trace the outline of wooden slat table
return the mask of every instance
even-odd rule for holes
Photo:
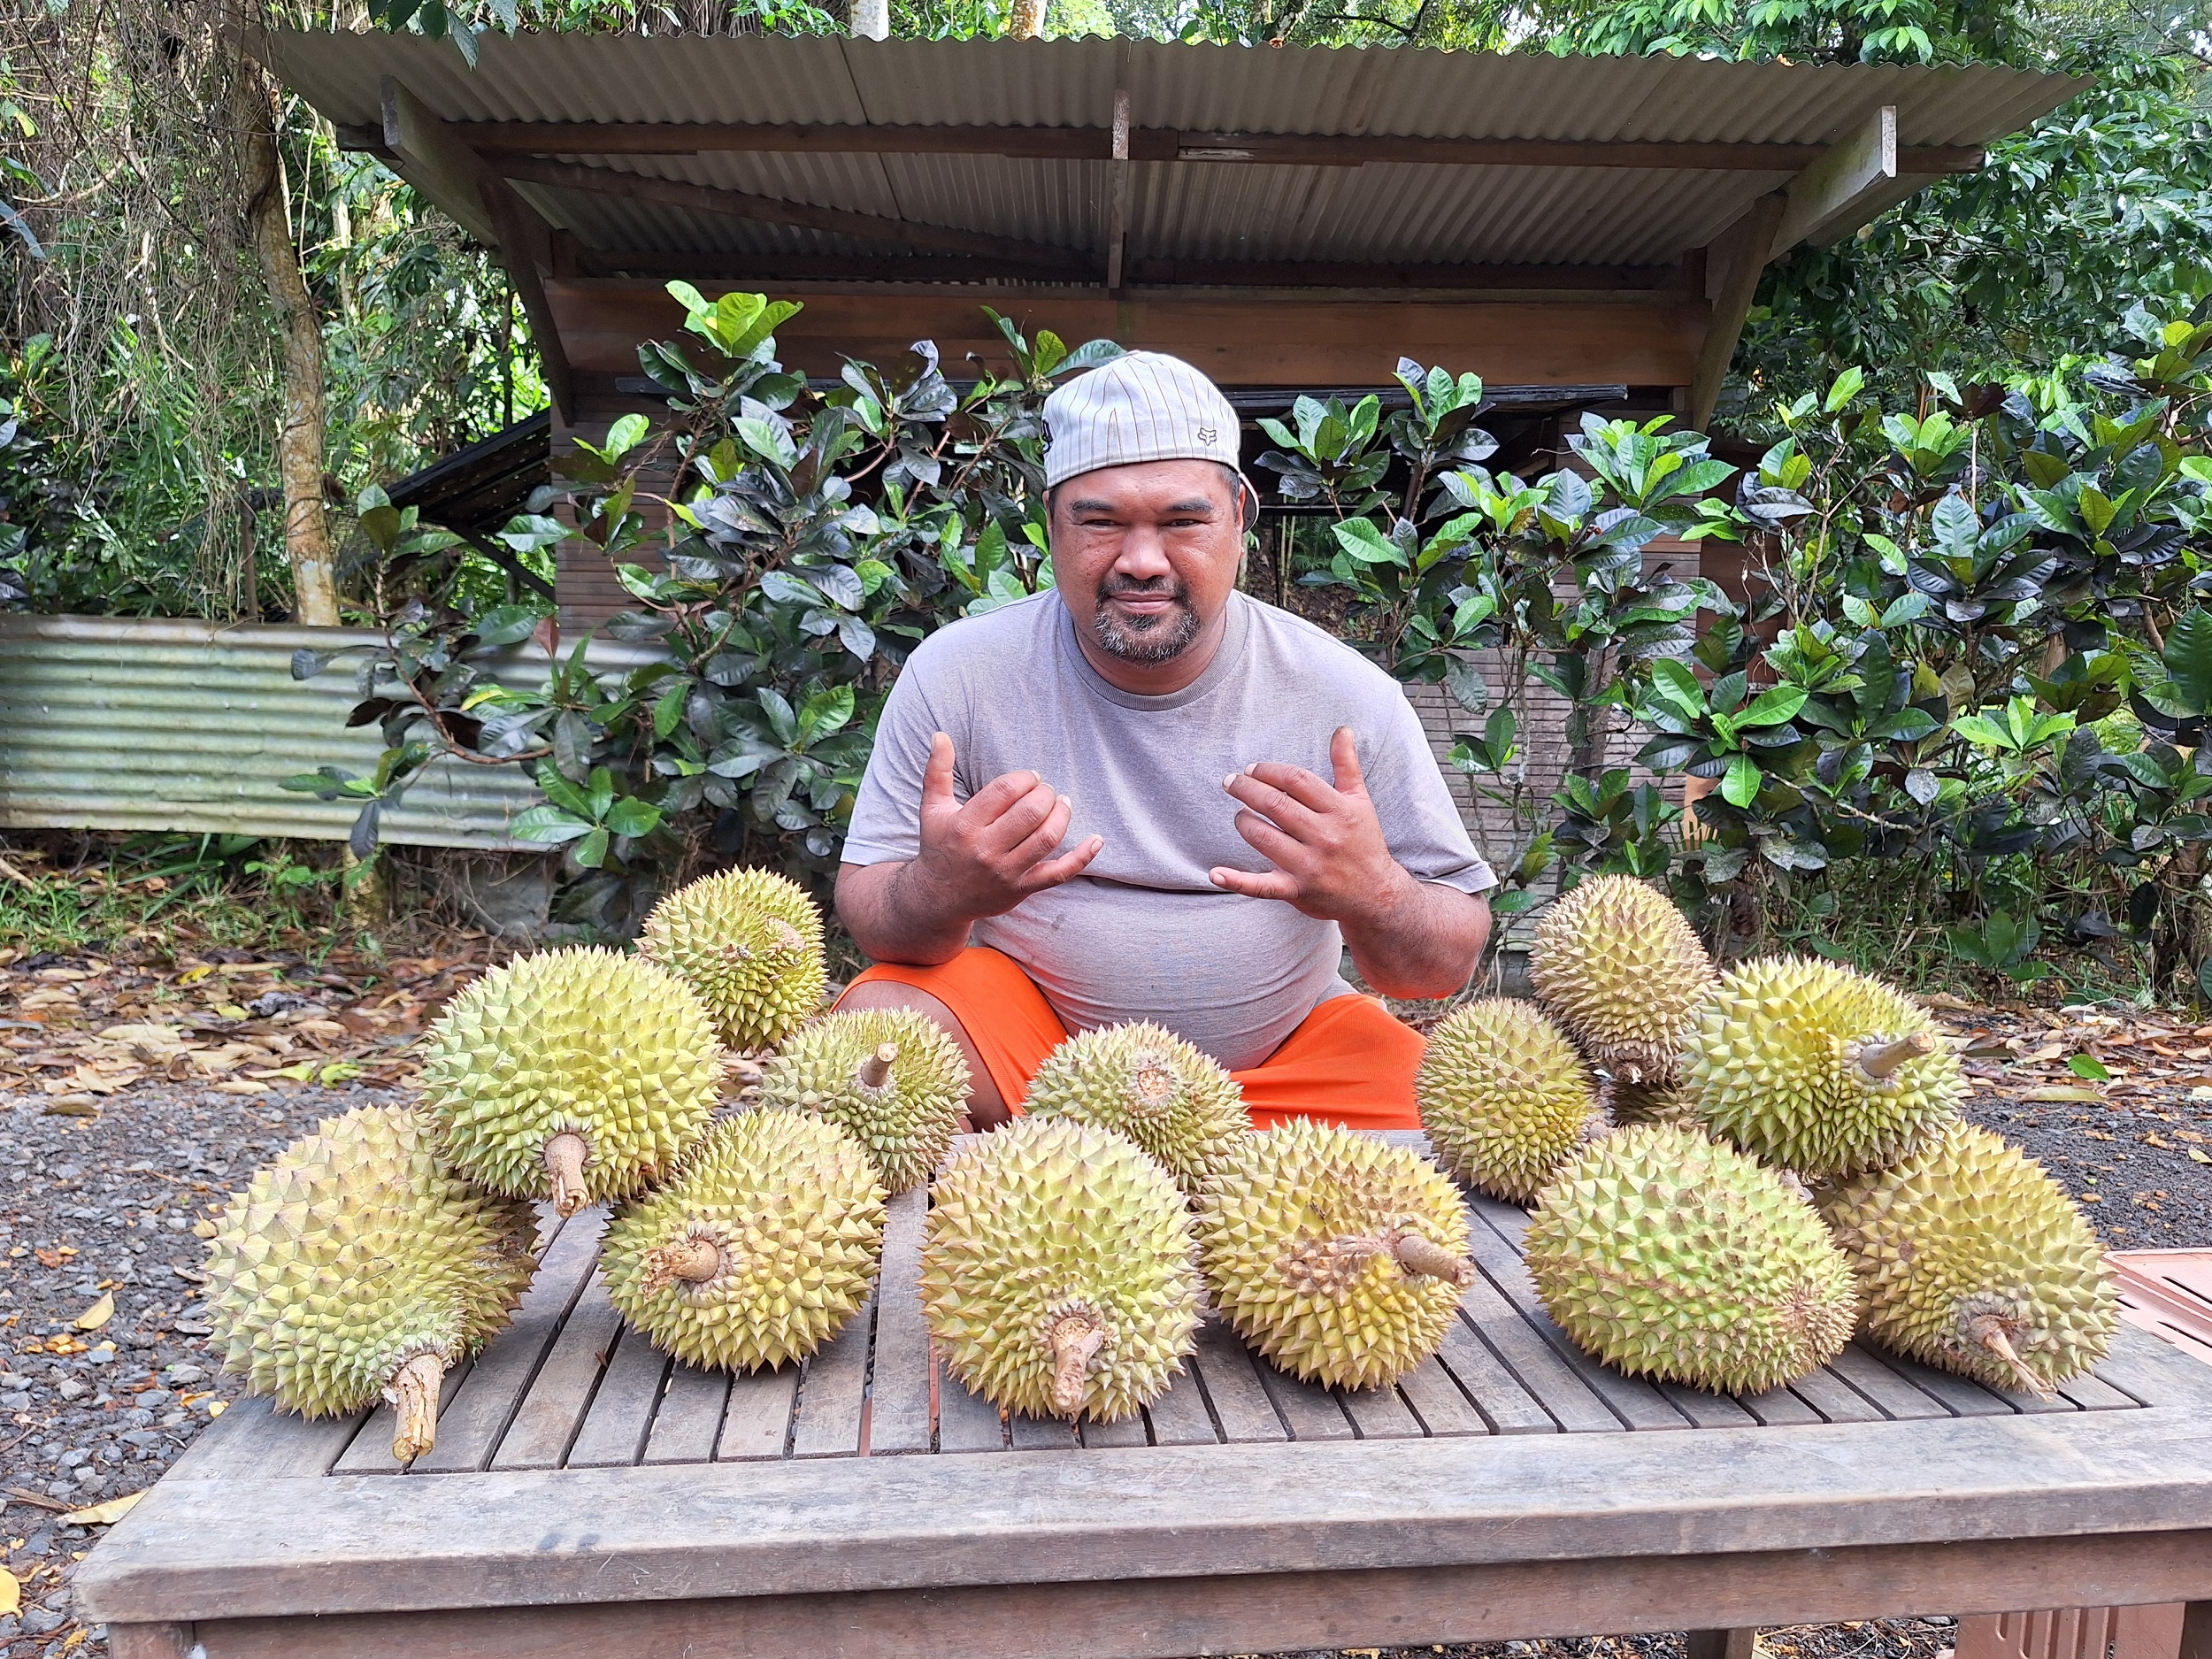
[[[1444,1350],[1391,1390],[1348,1394],[1293,1383],[1210,1323],[1187,1374],[1136,1422],[1103,1426],[1002,1418],[933,1364],[915,1291],[924,1195],[892,1202],[882,1275],[868,1309],[807,1364],[737,1379],[672,1364],[619,1325],[593,1271],[601,1219],[588,1211],[554,1230],[518,1322],[447,1387],[435,1451],[403,1472],[390,1460],[388,1414],[311,1425],[244,1402],[229,1411],[86,1561],[76,1584],[84,1616],[109,1623],[117,1659],[421,1659],[626,1655],[1130,1658],[1690,1629],[1694,1659],[1747,1652],[1748,1626],[1850,1617],[2189,1601],[2183,1659],[2212,1659],[2212,1373],[2127,1326],[2108,1362],[2048,1402],[1987,1388],[1858,1347],[1791,1388],[1738,1400],[1627,1379],[1581,1356],[1540,1310],[1520,1259],[1521,1212],[1475,1200],[1477,1280]]]

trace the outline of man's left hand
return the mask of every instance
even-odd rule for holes
[[[1257,873],[1216,866],[1209,874],[1215,886],[1237,894],[1286,902],[1310,917],[1342,923],[1368,918],[1392,908],[1413,880],[1392,857],[1363,778],[1353,730],[1346,726],[1333,732],[1331,747],[1333,784],[1301,766],[1272,762],[1257,763],[1225,780],[1225,789],[1241,805],[1234,826],[1274,867]]]

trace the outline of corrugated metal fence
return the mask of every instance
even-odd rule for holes
[[[219,626],[191,619],[0,616],[0,828],[52,827],[231,833],[342,841],[358,808],[281,789],[282,778],[330,764],[359,775],[373,772],[382,746],[375,726],[346,730],[346,714],[357,697],[351,655],[306,682],[291,679],[293,652],[374,644],[373,631],[259,626]],[[491,849],[534,847],[508,833],[513,818],[541,798],[521,768],[442,762],[428,768],[383,820],[383,839],[406,844]],[[519,683],[537,681],[546,671],[545,656],[534,649],[503,655],[498,672]],[[595,641],[587,660],[603,672],[619,672],[644,659],[639,649]]]

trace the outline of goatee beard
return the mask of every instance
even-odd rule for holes
[[[1137,664],[1153,665],[1170,661],[1189,647],[1200,630],[1199,619],[1188,603],[1187,591],[1179,585],[1171,588],[1145,585],[1101,586],[1093,626],[1094,639],[1100,649],[1117,659]],[[1169,596],[1175,603],[1171,611],[1125,624],[1114,621],[1107,605],[1113,597],[1140,596]]]

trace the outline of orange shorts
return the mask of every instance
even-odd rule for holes
[[[1313,1118],[1363,1130],[1419,1128],[1412,1081],[1425,1047],[1424,1039],[1368,995],[1342,995],[1324,1002],[1259,1065],[1234,1072],[1256,1128],[1268,1128],[1292,1118]],[[949,962],[932,968],[885,964],[870,966],[853,981],[902,983],[926,992],[948,1006],[964,1028],[1003,1098],[1016,1112],[1041,1061],[1070,1034],[1037,986],[1011,958],[990,948],[969,947]]]

